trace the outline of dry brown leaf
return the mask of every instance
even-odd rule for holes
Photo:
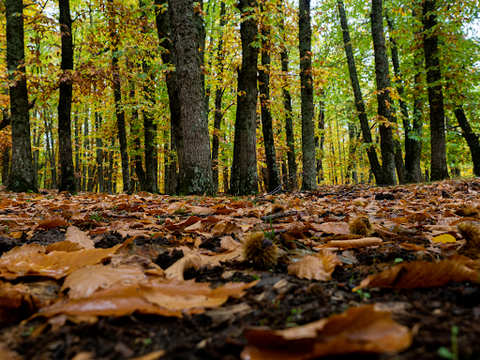
[[[74,226],[69,226],[67,230],[65,237],[66,237],[66,241],[70,241],[70,242],[79,244],[82,248],[87,249],[93,249],[95,248],[94,243],[89,236],[88,236],[82,231],[78,228]]]
[[[233,260],[240,261],[238,262],[244,261],[243,250],[243,246],[241,246],[232,251],[229,251],[218,254],[212,255],[206,255],[202,256],[202,265],[208,265],[215,266],[220,265],[220,263],[229,261]]]
[[[139,267],[123,266],[115,268],[98,264],[97,265],[85,266],[68,275],[65,280],[61,290],[70,289],[68,293],[70,299],[88,298],[99,288],[105,289],[117,282],[121,282],[124,284],[141,282],[141,281],[146,279],[144,272]]]
[[[78,353],[70,360],[93,360],[94,358],[94,353],[92,352],[83,351]]]
[[[25,318],[36,312],[39,307],[40,307],[41,301],[31,293],[29,288],[23,284],[12,285],[11,283],[1,283],[0,288],[0,323],[5,322],[9,323],[17,320]]]
[[[408,328],[393,321],[390,312],[382,311],[376,311],[373,306],[349,308],[345,313],[316,321],[305,325],[283,330],[272,331],[264,330],[251,330],[246,333],[248,344],[241,353],[241,358],[245,360],[300,360],[311,359],[329,355],[333,355],[357,353],[376,353],[401,351],[409,347],[412,341],[412,337]]]
[[[423,246],[419,246],[415,244],[402,243],[397,246],[401,247],[403,249],[411,251],[426,251],[426,248]]]
[[[129,360],[156,360],[162,357],[167,352],[164,350],[158,350],[145,355],[128,359]]]
[[[77,243],[73,243],[69,241],[60,241],[62,242],[58,242],[47,245],[46,249],[45,249],[47,254],[48,253],[55,251],[73,252],[82,250],[82,249],[81,245]]]
[[[19,355],[18,353],[14,351],[9,349],[5,344],[1,343],[0,344],[0,359],[5,360],[22,360],[25,358],[24,357]]]
[[[357,248],[380,245],[383,241],[381,238],[373,237],[366,237],[368,238],[364,238],[352,240],[338,240],[330,241],[326,243],[326,246],[330,247],[351,248]]]
[[[223,249],[228,250],[234,250],[237,248],[242,246],[243,245],[239,242],[235,240],[230,236],[223,236],[221,239],[220,244]]]
[[[320,231],[329,234],[333,234],[337,235],[344,234],[350,234],[349,227],[348,223],[344,222],[326,222],[319,224],[315,223],[311,223],[309,224],[310,228],[316,231]]]
[[[326,281],[331,280],[331,276],[336,266],[341,266],[342,263],[335,254],[327,249],[322,249],[316,256],[306,256],[301,260],[288,266],[288,273],[299,278],[305,278],[311,280]]]
[[[183,274],[185,270],[194,267],[197,271],[202,265],[203,260],[201,255],[196,253],[192,253],[185,256],[178,260],[173,264],[165,270],[165,279],[173,279],[182,280],[184,279]]]
[[[243,231],[240,227],[233,223],[226,221],[221,221],[216,224],[211,231],[212,235],[215,237],[220,237],[226,235],[230,235],[234,234],[237,239],[243,240]]]
[[[84,250],[73,252],[54,251],[47,254],[41,253],[37,253],[44,247],[25,245],[19,248],[15,248],[4,254],[0,259],[0,276],[9,279],[13,279],[24,276],[45,276],[57,279],[61,278],[84,266],[97,264],[111,257],[122,245],[120,244],[112,248]]]
[[[60,216],[54,216],[50,218],[40,221],[37,227],[37,228],[44,229],[49,229],[57,227],[61,227],[68,226],[68,223]]]
[[[417,261],[409,263],[402,263],[380,273],[375,275],[370,275],[361,282],[359,286],[354,289],[354,291],[366,287],[410,288],[421,288],[441,286],[446,284],[451,281],[455,281],[459,282],[468,280],[476,282],[480,280],[478,272],[466,266],[461,261],[449,260],[444,260],[437,263],[432,263],[424,261]]]

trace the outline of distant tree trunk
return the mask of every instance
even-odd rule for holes
[[[474,168],[473,171],[476,176],[480,176],[480,146],[479,139],[478,135],[474,132],[469,123],[467,119],[464,111],[462,106],[457,106],[454,111],[455,115],[462,130],[462,135],[466,141],[470,149],[473,164]]]
[[[296,188],[297,184],[297,180],[295,175],[297,171],[294,134],[293,125],[293,116],[292,118],[293,111],[291,95],[288,89],[290,82],[288,79],[289,66],[289,60],[288,51],[286,45],[282,43],[281,48],[282,76],[283,76],[283,97],[285,113],[286,142],[288,149],[287,157],[288,161],[288,176],[282,181],[286,181],[289,177],[294,176],[292,180],[289,181],[288,187],[292,190]],[[284,29],[284,23],[282,19],[280,26],[283,33]]]
[[[302,131],[302,145],[303,173],[302,190],[308,191],[316,189],[316,181],[315,140],[315,129],[313,120],[314,116],[313,93],[313,84],[311,60],[311,37],[312,33],[311,29],[310,0],[299,0],[299,39],[300,61],[301,99]]]
[[[318,147],[320,151],[320,155],[317,161],[316,169],[317,175],[317,179],[319,183],[324,180],[323,167],[323,157],[325,138],[324,132],[325,130],[325,105],[323,101],[320,101],[319,105],[318,126],[320,133],[320,137],[319,142],[316,137],[316,147]],[[322,96],[324,96],[323,94],[322,92]]]
[[[438,45],[438,36],[435,34],[437,22],[436,17],[436,4],[435,0],[425,0],[422,5],[423,7],[423,15],[422,20],[424,28],[424,40],[425,66],[427,74],[427,89],[430,108],[430,123],[431,145],[431,172],[430,176],[432,181],[441,180],[448,178],[448,174],[446,154],[445,123],[443,93],[441,81],[441,74]]]
[[[59,0],[60,20],[61,46],[62,50],[61,55],[61,62],[62,76],[68,79],[64,81],[60,80],[60,90],[58,108],[58,125],[59,147],[59,156],[61,172],[59,190],[74,193],[77,191],[76,186],[71,136],[71,109],[73,86],[71,79],[69,79],[70,73],[73,69],[73,51],[72,20],[70,14],[70,7],[69,0]]]
[[[164,130],[164,142],[163,146],[164,160],[164,170],[165,174],[164,181],[164,191],[167,195],[170,191],[170,185],[171,179],[170,170],[171,164],[169,164],[170,156],[168,155],[169,149],[169,144],[170,142],[173,147],[173,141],[169,140],[169,132],[166,130]]]
[[[80,141],[80,128],[79,117],[78,112],[75,116],[74,125],[75,123],[75,163],[76,183],[76,187],[79,191],[81,188],[81,176],[80,178],[81,171],[81,167],[80,154],[81,150]]]
[[[113,149],[115,145],[115,137],[112,137],[111,142],[110,150],[108,153],[109,164],[108,168],[107,185],[107,192],[109,193],[113,193],[117,190],[115,189],[114,191],[113,179],[114,159],[114,153]]]
[[[98,191],[101,193],[105,192],[104,172],[103,165],[103,140],[100,135],[100,131],[102,126],[102,119],[99,113],[96,110],[95,115],[95,127],[97,136],[96,139],[96,155],[97,169],[98,187]]]
[[[8,186],[9,181],[10,167],[10,147],[6,147],[3,151],[2,158],[2,185],[7,186]]]
[[[84,154],[86,154],[84,162],[82,169],[82,191],[88,191],[89,177],[89,164],[88,160],[86,162],[85,159],[88,159],[89,159],[90,155],[90,150],[89,129],[88,115],[89,113],[87,110],[87,114],[85,115],[84,122],[84,129],[83,127],[84,133]]]
[[[177,163],[178,159],[183,158],[183,148],[182,131],[180,119],[180,107],[178,99],[177,77],[176,70],[171,70],[166,72],[166,81],[169,100],[169,104],[171,120],[171,152],[176,151],[177,155],[176,162],[171,159],[170,174],[170,188],[164,190],[171,195],[177,193],[179,182],[179,173],[183,173],[182,164],[178,163],[179,170],[177,173]],[[158,36],[161,42],[160,45],[167,50],[161,53],[162,62],[165,65],[175,66],[175,50],[171,38],[170,20],[169,13],[166,7],[168,0],[155,0],[155,5],[160,8],[156,15],[156,20]]]
[[[12,139],[12,160],[10,178],[8,189],[15,192],[37,191],[34,181],[35,177],[33,169],[33,164],[30,135],[29,109],[26,76],[24,65],[25,58],[24,51],[23,0],[5,0],[6,16],[7,63],[10,80],[17,79],[13,86],[9,88],[10,96],[10,104]]]
[[[214,129],[212,139],[212,159],[213,181],[215,192],[218,192],[219,180],[219,160],[218,162],[219,154],[219,140],[221,124],[223,116],[222,109],[222,100],[224,89],[222,86],[217,86],[215,93],[215,102],[214,125]],[[217,58],[219,70],[219,74],[216,76],[220,83],[223,76],[224,65],[223,44],[223,28],[226,24],[225,17],[225,2],[221,1],[220,15],[219,40],[217,54]]]
[[[350,36],[343,0],[338,0],[337,5],[341,22],[341,26],[343,33],[344,44],[352,87],[355,99],[355,103],[364,141],[367,146],[367,153],[373,175],[377,184],[383,184],[382,169],[375,150],[375,146],[373,143],[363,98],[360,87],[352,49]]]
[[[180,192],[187,194],[213,194],[213,185],[207,115],[205,109],[204,89],[202,85],[202,73],[198,53],[199,42],[195,25],[193,0],[169,0],[169,7],[173,38],[176,54],[175,60],[177,77],[178,97],[180,105],[180,116],[182,128],[184,156],[179,160],[183,165],[180,181]]]
[[[37,149],[33,151],[33,157],[34,177],[35,175],[34,183],[37,188],[39,187],[38,177],[39,167],[39,157],[40,153],[39,149],[42,136],[42,134],[38,126],[34,125],[33,136],[33,145]],[[37,118],[37,110],[35,110],[34,114],[34,118]]]
[[[238,8],[241,12],[242,20],[240,29],[242,48],[242,64],[240,69],[238,69],[238,84],[237,107],[235,126],[233,162],[232,166],[230,182],[230,193],[237,195],[246,195],[258,192],[258,178],[256,152],[256,120],[257,90],[257,71],[258,49],[251,44],[257,40],[258,30],[257,24],[250,11],[252,4],[256,5],[256,1],[252,2],[248,0],[238,0]]]
[[[45,133],[46,139],[46,152],[47,152],[50,165],[51,177],[51,189],[57,189],[57,179],[56,172],[57,166],[56,162],[55,147],[53,136],[51,128],[51,124],[47,120],[47,118],[50,114],[45,111],[44,116]]]
[[[262,42],[261,62],[262,62],[263,69],[259,70],[258,80],[259,82],[261,108],[262,128],[263,133],[267,170],[267,193],[275,190],[281,183],[276,158],[275,144],[273,130],[273,123],[270,105],[270,65],[271,61],[270,56],[271,47],[270,30],[267,24],[262,24],[261,28]]]
[[[400,147],[395,145],[391,124],[394,120],[389,109],[391,103],[390,92],[391,84],[389,75],[388,60],[386,53],[385,42],[383,27],[382,0],[372,0],[371,23],[371,27],[375,58],[375,68],[377,88],[377,92],[378,114],[381,122],[379,127],[381,139],[382,169],[382,185],[396,185],[395,167],[397,162],[397,170],[400,182],[404,183],[404,166]],[[399,152],[398,156],[395,153],[396,147]],[[387,124],[382,123],[386,120]]]
[[[141,143],[140,136],[141,128],[140,130],[139,117],[138,110],[134,108],[132,111],[131,122],[131,135],[133,139],[134,151],[134,171],[136,175],[140,189],[145,190],[146,179],[145,172],[143,168],[142,157]],[[130,85],[130,99],[133,105],[135,101],[135,86],[133,82]],[[133,191],[133,185],[132,188]]]
[[[129,158],[127,148],[127,139],[125,118],[125,114],[122,108],[121,81],[119,71],[117,51],[118,51],[118,37],[116,33],[116,23],[114,9],[113,10],[114,0],[108,0],[109,8],[109,28],[112,45],[112,59],[113,81],[114,95],[116,119],[117,119],[118,133],[120,148],[122,170],[123,188],[123,192],[127,193],[131,193],[129,166]]]

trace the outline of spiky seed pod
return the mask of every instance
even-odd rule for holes
[[[458,253],[465,256],[470,257],[478,257],[480,250],[480,226],[473,222],[462,222],[457,225],[457,229],[466,241],[465,245],[459,249]]]
[[[245,237],[244,246],[244,257],[247,261],[251,261],[254,267],[256,268],[265,270],[276,266],[277,262],[278,252],[279,252],[278,248],[270,239],[266,238],[263,232],[254,232],[249,234]]]
[[[351,234],[362,235],[360,236],[368,237],[373,233],[372,226],[367,216],[358,216],[349,222],[349,230]]]

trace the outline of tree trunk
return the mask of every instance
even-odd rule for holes
[[[139,186],[142,191],[146,190],[146,177],[145,172],[143,168],[142,157],[141,142],[140,138],[141,126],[139,123],[139,116],[137,108],[133,108],[131,118],[131,135],[133,139],[134,151],[134,170]],[[135,84],[131,81],[130,88],[130,100],[133,105],[135,102]],[[132,192],[134,188],[132,185]]]
[[[404,167],[400,146],[396,146],[393,136],[392,125],[395,122],[392,116],[389,108],[391,103],[390,92],[391,84],[389,74],[388,61],[386,53],[385,40],[383,30],[382,0],[372,0],[371,27],[375,59],[375,69],[377,88],[377,92],[378,114],[380,118],[381,153],[382,155],[382,185],[396,185],[395,167],[397,162],[397,170],[399,178],[403,183]],[[396,147],[400,154],[396,155]]]
[[[423,15],[422,20],[424,28],[424,40],[425,66],[427,74],[427,86],[428,98],[430,106],[430,123],[431,145],[431,172],[430,176],[432,181],[442,180],[448,178],[448,174],[446,154],[445,125],[443,91],[441,81],[441,74],[438,45],[438,37],[435,33],[437,24],[436,17],[436,4],[435,0],[425,0],[422,5],[423,7]]]
[[[127,193],[131,193],[129,166],[129,158],[127,148],[127,140],[125,116],[122,106],[121,81],[119,71],[117,51],[118,51],[118,37],[116,33],[116,22],[113,7],[114,0],[108,0],[109,10],[109,27],[112,49],[112,63],[113,79],[114,95],[116,119],[117,119],[118,133],[120,148],[122,170],[123,188],[123,192]]]
[[[299,40],[300,62],[301,95],[302,139],[303,178],[302,185],[302,190],[307,191],[316,189],[316,172],[315,149],[315,129],[313,120],[314,118],[313,92],[313,83],[311,63],[311,37],[312,33],[311,29],[310,0],[299,0]]]
[[[213,189],[209,135],[201,68],[198,53],[199,42],[195,25],[193,0],[169,0],[169,8],[172,30],[172,35],[176,53],[176,70],[177,76],[178,98],[180,105],[180,117],[182,126],[183,156],[180,161],[183,165],[180,181],[180,192],[187,194],[213,194]]]
[[[9,181],[10,167],[10,147],[5,147],[3,151],[2,158],[2,185],[7,186],[8,186]]]
[[[81,150],[80,139],[80,128],[79,117],[78,112],[75,116],[74,125],[75,123],[75,163],[76,183],[76,187],[79,191],[81,188],[81,176],[80,178],[81,171],[81,167],[80,154]]]
[[[61,46],[62,50],[61,55],[61,61],[62,77],[68,78],[65,80],[60,80],[60,89],[58,109],[58,125],[59,147],[59,157],[61,170],[59,191],[67,191],[74,194],[77,191],[76,186],[71,136],[71,109],[73,86],[72,82],[70,78],[70,74],[73,69],[73,48],[72,23],[69,0],[59,0],[60,20]]]
[[[47,116],[51,115],[45,111],[44,116],[45,133],[46,139],[46,152],[47,152],[50,165],[51,177],[51,189],[57,189],[57,180],[56,171],[57,167],[56,163],[55,146],[52,133],[51,126],[47,120]]]
[[[89,158],[90,152],[89,128],[88,115],[89,117],[89,111],[87,111],[84,120],[84,154],[86,154],[84,161],[82,169],[82,190],[84,191],[88,191],[88,185],[90,180],[89,177],[89,162],[85,160]]]
[[[99,113],[96,110],[95,115],[95,127],[97,136],[96,139],[96,153],[97,171],[98,187],[98,191],[101,193],[105,192],[104,172],[103,165],[103,140],[100,134],[101,129],[102,125],[102,119]]]
[[[320,101],[319,105],[318,126],[320,134],[320,139],[316,138],[316,147],[318,147],[320,151],[320,155],[317,161],[316,170],[317,174],[317,178],[319,183],[324,180],[323,168],[323,164],[325,137],[324,133],[325,129],[325,105],[323,101]],[[323,91],[321,96],[324,97]]]
[[[281,183],[276,158],[275,144],[273,130],[273,123],[270,105],[270,65],[271,61],[270,56],[271,47],[270,30],[267,24],[262,24],[261,28],[262,42],[261,60],[263,68],[259,72],[258,78],[260,93],[261,111],[262,127],[264,142],[267,170],[267,192],[270,192],[276,189]]]
[[[246,0],[239,0],[238,7],[241,12],[242,20],[240,29],[242,48],[242,64],[240,69],[238,69],[238,83],[237,108],[235,126],[233,161],[230,182],[230,193],[236,195],[246,195],[258,192],[258,178],[256,152],[256,116],[257,94],[257,71],[258,49],[252,46],[252,43],[257,40],[258,30],[256,21],[250,11],[252,2]],[[256,5],[256,1],[252,3]]]
[[[290,82],[288,79],[289,65],[289,57],[287,48],[285,44],[281,44],[281,55],[283,83],[282,85],[283,89],[283,98],[285,113],[286,142],[288,149],[287,157],[288,163],[288,175],[284,181],[293,176],[293,179],[289,181],[288,188],[291,190],[295,189],[297,185],[297,181],[296,176],[297,170],[295,150],[295,144],[293,124],[293,116],[292,118],[293,111],[291,95],[288,86]],[[282,21],[280,24],[281,31],[284,32],[284,22],[282,17]]]
[[[169,100],[169,104],[171,120],[171,152],[176,151],[177,155],[176,160],[171,159],[170,174],[170,188],[164,191],[170,194],[177,193],[179,182],[179,175],[183,170],[183,164],[178,163],[178,173],[177,170],[177,163],[178,159],[183,158],[183,148],[182,131],[180,119],[180,107],[178,97],[177,79],[176,70],[171,70],[166,72],[166,81]],[[165,65],[175,66],[175,50],[171,38],[171,34],[169,13],[166,7],[168,0],[155,0],[155,5],[160,8],[156,15],[157,32],[160,40],[160,45],[166,50],[161,53],[162,62]]]
[[[215,102],[214,125],[214,129],[212,139],[212,159],[213,179],[214,189],[217,193],[219,184],[219,146],[220,140],[219,142],[221,124],[223,116],[222,109],[222,100],[224,89],[222,86],[217,86],[215,93]],[[225,17],[225,2],[221,1],[220,16],[219,39],[217,57],[219,70],[218,71],[217,79],[220,83],[223,76],[224,65],[223,44],[223,28],[226,24]]]
[[[15,192],[37,191],[34,181],[33,163],[31,147],[30,132],[29,109],[26,76],[24,65],[25,58],[24,51],[23,0],[5,0],[6,16],[7,62],[7,66],[10,80],[16,80],[12,87],[10,85],[10,103],[12,142],[12,160],[10,178],[8,189]]]
[[[473,164],[474,168],[473,171],[476,176],[480,176],[480,147],[479,138],[477,134],[475,134],[468,121],[462,106],[457,106],[454,111],[455,115],[462,130],[462,135],[466,141],[470,149]]]
[[[366,145],[367,153],[372,171],[377,184],[383,184],[382,169],[375,150],[375,146],[373,143],[363,98],[360,87],[352,49],[350,36],[343,0],[338,0],[337,5],[341,22],[341,26],[343,33],[344,44],[352,87],[355,99],[355,103],[364,141]]]

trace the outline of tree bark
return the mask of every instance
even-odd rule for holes
[[[399,175],[399,179],[403,182],[404,168],[401,150],[398,143],[397,147],[393,137],[392,126],[394,121],[389,108],[391,103],[390,92],[391,84],[389,75],[388,60],[386,53],[385,41],[383,27],[382,0],[372,0],[371,23],[372,38],[374,47],[375,69],[377,88],[377,94],[378,112],[380,123],[381,148],[382,160],[382,185],[396,185],[395,167],[397,162],[397,171]],[[400,151],[399,156],[395,154],[395,150]]]
[[[71,109],[73,86],[70,76],[73,69],[73,48],[72,23],[69,0],[59,0],[60,20],[61,46],[61,61],[62,77],[60,80],[60,88],[58,110],[59,156],[61,170],[59,191],[67,191],[74,194],[77,191],[76,186],[71,136]]]
[[[29,113],[29,109],[26,76],[24,65],[25,58],[24,51],[23,0],[5,0],[6,14],[7,61],[7,67],[9,74],[9,79],[15,81],[10,88],[10,105],[12,136],[12,154],[10,178],[8,189],[15,192],[37,191],[34,181],[33,162],[31,147]]]
[[[307,191],[316,189],[316,172],[315,149],[315,129],[314,124],[313,83],[311,63],[311,37],[312,33],[311,29],[310,0],[299,0],[299,40],[300,62],[301,98],[302,147],[303,173],[302,190]]]
[[[102,125],[102,118],[96,110],[95,115],[95,127],[97,136],[96,139],[96,155],[98,187],[98,191],[101,193],[105,192],[104,170],[103,165],[103,140],[100,134],[101,129]]]
[[[438,37],[435,32],[437,23],[436,16],[436,4],[435,0],[425,0],[422,5],[423,7],[423,15],[422,20],[424,28],[424,40],[425,66],[427,74],[427,86],[428,98],[430,106],[430,123],[431,145],[431,172],[430,176],[432,181],[442,180],[448,178],[448,174],[446,154],[445,123],[444,107],[442,79],[439,56],[438,43]]]
[[[258,192],[258,178],[256,152],[256,120],[257,90],[257,71],[258,49],[252,46],[252,43],[257,40],[258,30],[256,20],[251,16],[252,14],[249,9],[253,4],[249,0],[238,0],[238,7],[241,13],[242,19],[240,30],[242,47],[242,64],[238,72],[237,108],[235,126],[233,163],[232,166],[230,184],[230,193],[236,195],[246,195]],[[254,0],[253,5],[257,5]]]
[[[183,165],[178,161],[178,172],[177,169],[177,160],[183,157],[183,148],[182,131],[180,119],[180,107],[178,98],[177,77],[176,70],[171,70],[166,72],[166,80],[171,120],[171,144],[170,149],[172,152],[176,151],[177,155],[176,159],[170,158],[170,188],[165,190],[166,193],[173,194],[177,193],[179,182],[179,175],[183,170]],[[160,8],[156,15],[156,19],[157,31],[161,46],[166,50],[161,53],[162,62],[165,65],[175,66],[175,51],[171,37],[171,30],[169,13],[166,7],[168,0],[155,0],[155,5]]]
[[[462,130],[462,135],[466,141],[470,149],[473,164],[474,168],[473,171],[476,176],[480,176],[480,147],[479,138],[477,134],[475,134],[468,121],[462,106],[457,106],[454,111],[455,115]]]
[[[263,69],[259,70],[258,80],[259,82],[261,109],[262,128],[264,140],[267,170],[267,191],[270,192],[276,189],[281,183],[276,158],[275,144],[273,130],[273,122],[270,107],[270,65],[271,61],[270,54],[271,49],[270,30],[267,24],[262,24],[261,28],[262,42],[261,62],[262,62]]]
[[[128,194],[132,192],[130,183],[129,160],[127,145],[127,139],[125,118],[125,114],[122,108],[121,81],[119,71],[117,50],[118,52],[118,39],[116,26],[115,13],[113,8],[114,0],[108,0],[109,10],[109,28],[112,45],[112,58],[113,84],[115,108],[116,120],[117,118],[118,135],[120,147],[121,160],[123,187],[123,192]]]
[[[193,0],[169,0],[169,8],[172,30],[172,35],[176,53],[176,65],[178,96],[180,107],[180,117],[182,126],[183,156],[180,161],[183,165],[183,170],[181,174],[179,192],[186,194],[213,194],[213,187],[209,136],[201,67],[198,51],[199,41],[195,24]]]
[[[324,101],[320,101],[319,103],[318,126],[320,134],[320,139],[316,138],[316,147],[318,147],[320,151],[320,155],[317,160],[316,169],[318,182],[324,181],[323,166],[323,154],[324,150],[325,138],[324,131],[325,133],[325,105]],[[322,91],[322,98],[324,95]]]
[[[367,154],[371,168],[377,184],[383,184],[382,169],[377,156],[374,143],[373,143],[365,107],[357,73],[351,42],[343,0],[337,0],[337,7],[339,12],[347,61],[348,65],[350,78],[355,99],[355,103],[364,141],[367,146]]]
[[[10,167],[10,147],[5,147],[2,154],[2,185],[7,186],[8,186],[9,181]]]

